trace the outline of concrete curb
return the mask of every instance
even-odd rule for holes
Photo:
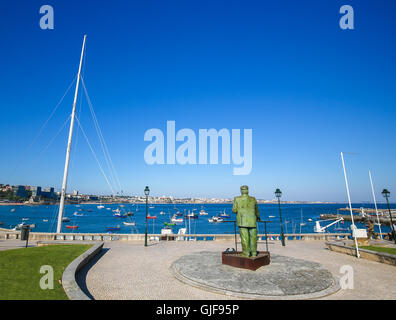
[[[95,243],[94,246],[85,252],[68,265],[64,272],[62,276],[62,285],[66,294],[70,300],[91,300],[81,289],[78,285],[75,277],[77,272],[86,264],[96,255],[101,251],[104,244],[104,241],[99,243]]]
[[[360,258],[362,258],[373,261],[391,265],[396,266],[396,255],[389,254],[389,253],[373,251],[365,249],[360,249],[359,247]],[[356,251],[355,247],[351,247],[344,244],[337,243],[331,242],[326,242],[327,247],[334,252],[346,254],[353,256],[356,256]]]

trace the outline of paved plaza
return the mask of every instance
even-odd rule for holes
[[[235,297],[209,291],[182,282],[175,278],[171,267],[173,263],[184,256],[194,253],[207,252],[219,253],[229,247],[233,247],[233,242],[219,242],[209,241],[205,242],[185,241],[159,242],[146,247],[141,243],[113,241],[105,243],[102,253],[83,269],[79,277],[79,281],[94,299],[130,299],[134,300],[147,299],[168,299],[172,300],[189,299],[208,299],[219,300],[236,299]],[[270,242],[270,249],[271,254],[314,262],[319,264],[337,279],[345,275],[339,271],[344,266],[351,266],[353,271],[354,289],[343,289],[318,299],[396,299],[396,267],[329,251],[323,241],[288,241],[286,247],[281,246],[280,242]],[[259,244],[259,250],[265,250],[265,244]]]

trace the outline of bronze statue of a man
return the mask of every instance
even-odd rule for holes
[[[237,214],[237,222],[241,239],[242,247],[242,256],[248,257],[252,256],[253,257],[257,256],[257,221],[260,221],[260,216],[256,198],[252,197],[248,195],[248,186],[241,186],[241,196],[234,197],[234,202],[232,211]]]

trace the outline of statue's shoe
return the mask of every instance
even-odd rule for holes
[[[257,253],[252,253],[251,257],[257,257]]]

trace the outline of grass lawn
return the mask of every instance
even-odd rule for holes
[[[382,252],[390,254],[392,254],[396,255],[396,248],[383,247],[375,246],[362,246],[358,248],[369,250],[378,252]]]
[[[59,281],[62,279],[62,275],[67,266],[76,258],[89,249],[93,245],[51,245],[47,246],[24,248],[2,251],[0,253],[0,300],[61,300],[68,299]],[[48,289],[44,290],[40,288],[40,280],[45,274],[40,274],[40,268],[44,265],[51,265],[54,271],[54,289]]]

